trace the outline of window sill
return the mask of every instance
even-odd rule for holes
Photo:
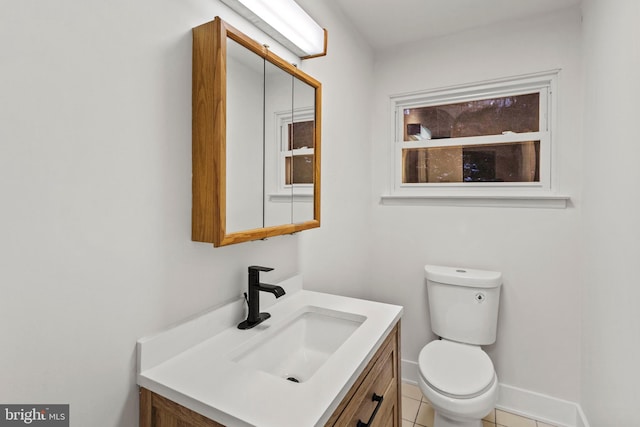
[[[438,194],[436,195],[385,195],[381,196],[381,204],[385,205],[406,206],[461,206],[484,207],[547,208],[560,209],[566,209],[571,197],[560,195],[520,194],[484,195]]]
[[[313,193],[299,193],[295,194],[287,193],[270,193],[268,196],[270,202],[283,203],[291,203],[292,201],[297,202],[313,202],[314,197]]]

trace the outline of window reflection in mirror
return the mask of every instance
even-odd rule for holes
[[[314,177],[313,173],[315,140],[314,142],[315,117],[312,115],[315,110],[315,88],[297,78],[294,82],[293,124],[288,127],[288,149],[290,149],[288,183],[291,187],[293,196],[292,213],[292,223],[299,223],[312,220],[314,213],[312,199]]]
[[[272,226],[291,223],[291,200],[283,197],[272,197],[277,194],[284,196],[283,189],[277,184],[280,179],[279,157],[280,147],[280,124],[279,119],[291,114],[293,95],[293,83],[294,77],[268,61],[265,64],[265,175],[266,191],[264,195],[265,211],[265,226]]]
[[[287,74],[273,64],[267,62],[266,67],[265,120],[266,133],[265,146],[265,177],[268,184],[265,196],[265,226],[287,223],[294,224],[314,220],[314,189],[315,111],[315,88],[293,76]]]

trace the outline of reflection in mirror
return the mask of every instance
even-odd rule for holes
[[[288,149],[291,154],[287,168],[289,170],[287,182],[292,187],[292,222],[297,224],[314,219],[313,198],[314,184],[315,114],[315,88],[298,79],[294,79],[293,123],[289,125]]]
[[[314,220],[314,171],[315,129],[315,103],[316,89],[298,78],[287,74],[277,66],[268,62],[266,64],[265,123],[266,130],[265,147],[265,174],[267,185],[265,197],[265,226],[287,223],[296,224]]]
[[[264,59],[230,39],[227,42],[227,99],[226,160],[227,167],[226,180],[227,193],[226,218],[226,232],[230,233],[263,227],[263,178],[262,174],[263,158],[263,125],[262,127],[264,92]]]
[[[265,178],[266,190],[264,195],[265,211],[265,226],[272,226],[291,223],[291,213],[290,198],[274,197],[276,195],[284,196],[284,174],[280,165],[282,148],[282,128],[290,120],[293,91],[293,83],[294,77],[269,61],[265,61]]]

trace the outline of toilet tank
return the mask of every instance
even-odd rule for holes
[[[450,267],[428,265],[424,267],[427,285],[431,326],[434,333],[442,338],[454,341],[476,345],[487,345],[495,342],[496,337],[500,290],[503,276],[500,272]]]

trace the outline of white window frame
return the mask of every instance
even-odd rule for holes
[[[311,148],[304,148],[288,150],[288,126],[293,123],[309,121],[314,121],[315,117],[315,111],[313,107],[309,107],[275,113],[275,126],[278,155],[277,176],[277,193],[270,195],[270,199],[274,201],[290,201],[292,197],[301,201],[312,201],[313,197],[314,184],[286,184],[286,158],[298,155],[314,155],[315,147]]]
[[[557,174],[555,170],[556,147],[553,140],[556,111],[556,97],[558,70],[544,72],[451,87],[391,96],[393,144],[391,190],[391,194],[381,197],[384,204],[435,204],[546,207],[564,208],[569,197],[555,194]],[[403,148],[423,148],[515,142],[540,140],[540,149],[539,182],[485,182],[429,183],[402,183],[403,168],[402,157]],[[540,94],[539,131],[535,132],[413,141],[404,141],[404,110],[407,109],[526,94],[536,92]]]

